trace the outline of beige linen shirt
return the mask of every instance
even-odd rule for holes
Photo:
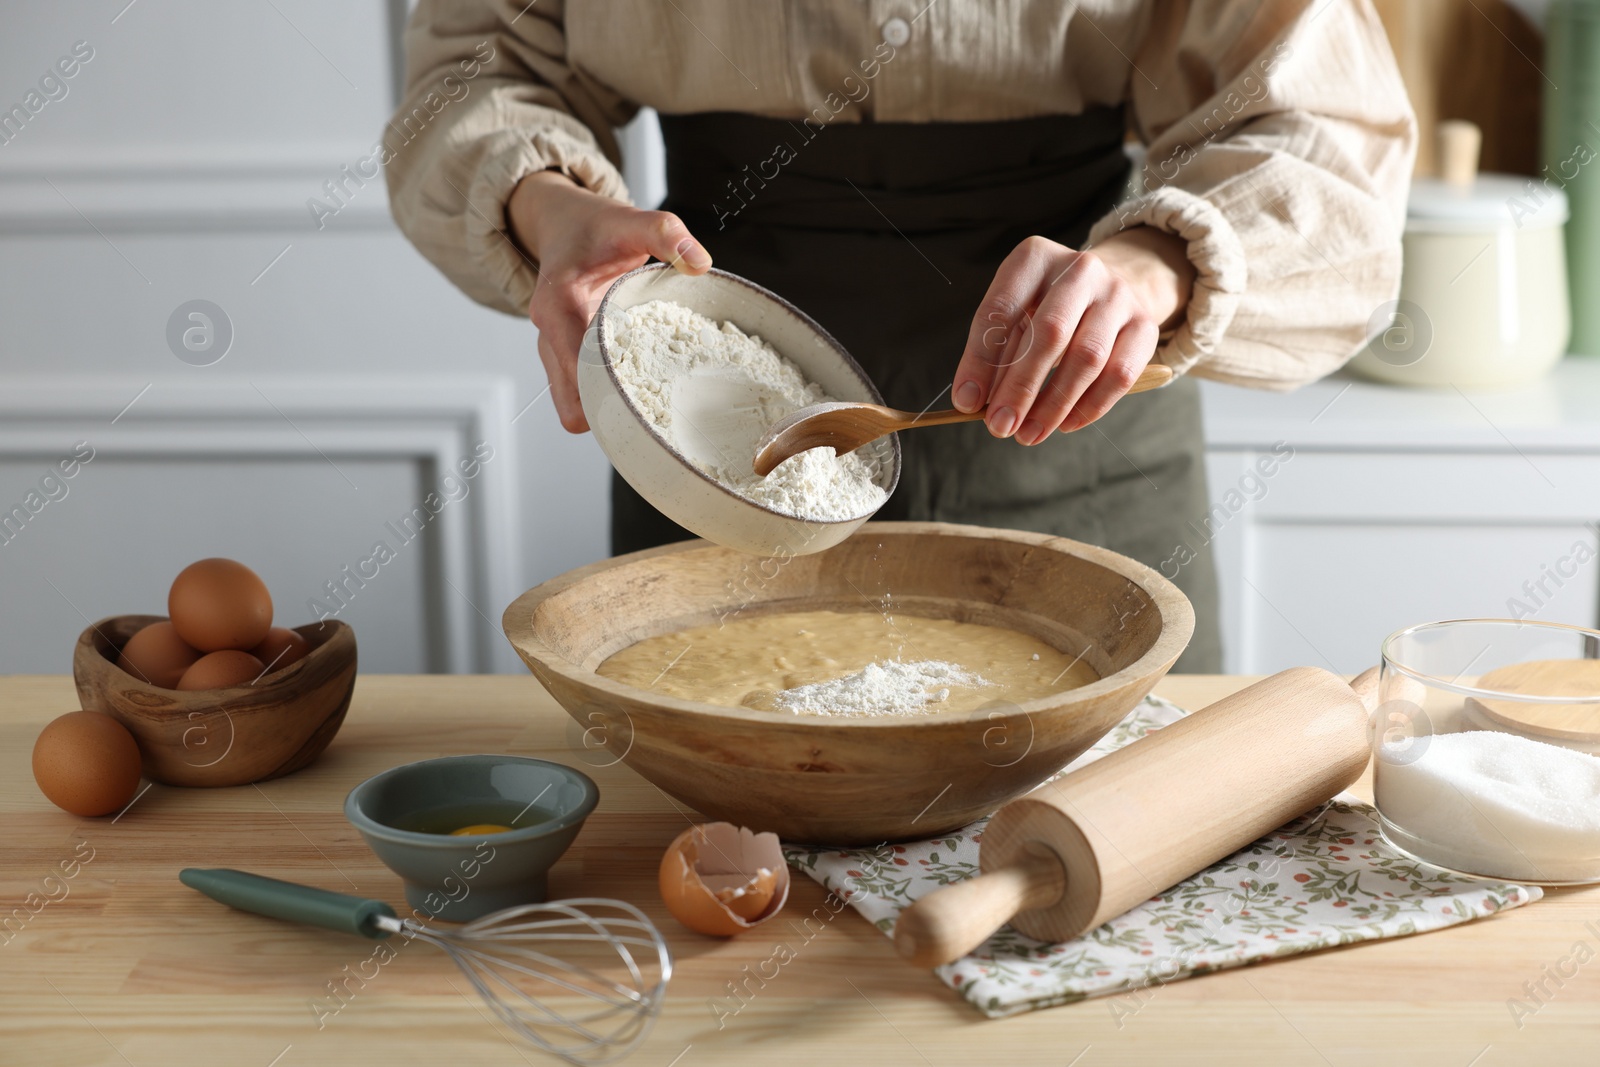
[[[1185,323],[1162,342],[1156,358],[1181,372],[1257,387],[1287,389],[1331,373],[1363,345],[1373,314],[1397,293],[1405,194],[1415,151],[1415,122],[1381,25],[1367,0],[737,0],[421,0],[407,29],[408,90],[384,137],[382,153],[395,219],[414,244],[473,300],[524,315],[538,274],[507,237],[506,202],[519,179],[555,167],[597,193],[627,200],[613,130],[645,105],[667,114],[730,110],[811,123],[1006,120],[1126,103],[1132,134],[1148,147],[1140,190],[1092,228],[1090,245],[1128,226],[1149,225],[1182,237],[1198,274]]]

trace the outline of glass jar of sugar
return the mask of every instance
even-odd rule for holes
[[[1374,789],[1384,837],[1395,848],[1429,864],[1472,876],[1545,884],[1600,883],[1600,632],[1559,624],[1512,620],[1479,619],[1429,623],[1399,631],[1383,642],[1379,702],[1374,718]]]

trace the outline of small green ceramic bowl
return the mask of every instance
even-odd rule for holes
[[[404,880],[407,902],[421,914],[449,921],[468,921],[507,907],[546,901],[548,869],[563,855],[598,802],[599,790],[589,777],[562,764],[526,757],[485,754],[444,757],[399,766],[374,776],[353,789],[346,799],[344,812],[381,861]],[[478,824],[511,825],[510,831],[454,835],[450,831]]]

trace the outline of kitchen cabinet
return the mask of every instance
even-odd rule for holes
[[[27,621],[6,629],[0,672],[61,671],[85,622],[115,612],[160,610],[168,581],[185,562],[214,553],[244,557],[270,581],[284,622],[309,621],[331,582],[353,593],[342,616],[360,632],[366,671],[522,671],[498,632],[499,609],[530,585],[598,557],[606,541],[606,463],[589,438],[566,435],[553,415],[528,322],[477,308],[421,259],[392,226],[381,180],[346,185],[333,214],[326,185],[368,155],[394,103],[401,1],[373,0],[328,9],[305,0],[268,5],[117,5],[108,13],[38,4],[0,35],[0,69],[36,73],[83,40],[96,54],[0,154],[0,514],[25,504],[46,472],[84,442],[95,455],[75,478],[34,497],[25,518],[0,527],[0,601],[27,606]],[[1379,638],[1399,625],[1458,614],[1507,614],[1526,582],[1540,589],[1537,617],[1594,624],[1597,564],[1570,562],[1573,544],[1593,545],[1600,493],[1591,471],[1600,445],[1600,364],[1570,360],[1540,387],[1494,398],[1405,391],[1335,379],[1286,396],[1207,388],[1208,461],[1221,572],[1228,669],[1261,672],[1304,661],[1354,671],[1374,659]],[[1486,47],[1506,44],[1497,5],[1486,20],[1458,0],[1385,0],[1403,65],[1414,80],[1456,70],[1454,36],[1433,31],[1435,14]],[[181,357],[168,332],[174,315],[197,299],[226,312],[232,344],[212,363]],[[496,456],[414,545],[393,533],[476,445],[488,442]],[[643,205],[663,192],[661,140],[648,114],[622,134],[630,184]],[[1473,91],[1507,120],[1484,123],[1493,166],[1497,129],[1523,130],[1524,104],[1494,95],[1498,74]],[[1246,469],[1281,440],[1295,452],[1257,491]],[[398,556],[364,586],[345,583],[382,539]],[[1474,69],[1510,74],[1530,61],[1514,52]]]
[[[0,91],[0,108],[11,106],[61,54],[94,52],[55,98],[0,147],[0,515],[0,601],[28,609],[5,629],[0,672],[64,671],[77,633],[91,620],[122,611],[162,611],[170,578],[192,559],[221,554],[247,561],[270,583],[280,621],[298,625],[334,609],[359,632],[363,671],[522,671],[499,631],[499,610],[530,585],[594,558],[604,546],[606,463],[590,439],[565,434],[556,420],[527,319],[485,311],[462,295],[413,249],[391,222],[383,180],[366,163],[394,106],[405,0],[370,0],[331,7],[301,0],[248,5],[165,5],[119,1],[112,6],[34,5],[8,13],[0,37],[0,69],[15,74]],[[94,456],[73,479],[40,487],[40,479],[79,446]],[[481,445],[494,451],[473,480],[456,474]],[[379,572],[370,562],[380,541],[394,554]],[[189,318],[195,300],[212,305],[206,325]]]
[[[1265,673],[1304,662],[1351,673],[1376,661],[1381,639],[1398,628],[1435,619],[1483,616],[1532,618],[1594,627],[1600,607],[1600,565],[1596,523],[1600,518],[1600,361],[1569,356],[1545,381],[1515,392],[1487,394],[1381,386],[1340,375],[1285,396],[1207,384],[1204,393],[1211,517],[1196,537],[1209,536],[1216,550],[1221,581],[1224,666],[1229,672]],[[1268,477],[1255,464],[1261,456],[1276,456]]]

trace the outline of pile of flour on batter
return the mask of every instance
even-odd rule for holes
[[[708,476],[747,499],[784,514],[813,521],[844,521],[872,513],[884,503],[888,494],[875,482],[872,461],[860,452],[836,457],[830,447],[812,449],[787,460],[764,478],[754,473],[752,464],[757,444],[773,423],[801,408],[831,399],[767,343],[674,302],[657,299],[620,312],[606,323],[613,364],[624,391],[664,439],[706,446],[692,450],[680,447]],[[708,412],[704,398],[719,394],[737,398]],[[683,392],[688,389],[700,391],[697,404]]]
[[[860,671],[829,681],[791,688],[777,693],[772,701],[773,708],[800,714],[853,717],[921,714],[932,709],[928,706],[948,699],[950,687],[979,687],[991,685],[986,679],[953,663],[929,660],[912,661],[884,660],[869,664]]]

